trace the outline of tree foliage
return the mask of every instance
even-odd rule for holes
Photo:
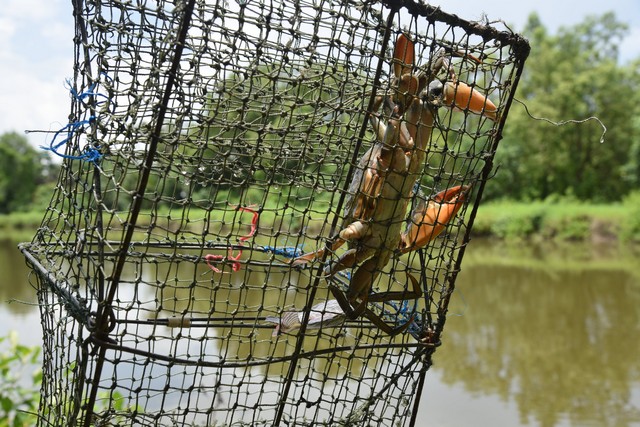
[[[40,356],[41,352],[39,347],[29,347],[19,344],[17,334],[13,332],[7,337],[0,337],[0,427],[23,427],[35,425],[37,420],[35,414],[38,408],[39,396],[38,390],[42,381],[42,371],[36,367],[40,362]]]
[[[216,191],[240,192],[259,182],[274,186],[299,186],[297,192],[310,192],[319,187],[337,188],[336,177],[342,177],[352,146],[343,142],[353,140],[362,123],[362,104],[366,95],[365,78],[355,70],[350,72],[339,65],[325,69],[310,61],[303,69],[293,71],[278,64],[259,65],[245,72],[232,73],[214,90],[208,105],[209,116],[190,130],[190,136],[206,140],[201,157],[207,159],[206,166],[194,167],[190,174],[195,177],[195,195],[211,199]],[[180,148],[185,156],[198,155],[184,148]]]
[[[640,184],[638,151],[639,126],[636,117],[640,111],[637,101],[640,83],[638,62],[621,66],[618,59],[618,46],[627,33],[626,25],[617,21],[613,12],[597,17],[590,17],[576,26],[560,29],[556,35],[549,34],[536,14],[531,14],[523,35],[529,38],[532,50],[515,97],[526,104],[532,115],[560,122],[597,116],[607,127],[604,143],[600,143],[603,130],[597,120],[556,126],[543,121],[534,121],[520,104],[515,103],[511,110],[501,145],[496,157],[500,167],[495,181],[488,188],[490,198],[504,197],[522,200],[544,199],[554,195],[568,195],[582,200],[599,201],[619,200]]]
[[[640,108],[636,100],[640,95],[640,59],[620,65],[618,47],[628,32],[626,25],[617,20],[613,12],[587,18],[580,24],[550,34],[536,14],[531,15],[523,32],[530,41],[532,49],[516,94],[517,99],[526,105],[531,115],[559,122],[597,116],[607,127],[604,143],[600,143],[603,130],[596,120],[557,126],[533,119],[522,104],[514,102],[496,158],[499,170],[485,194],[486,199],[506,198],[527,201],[562,196],[597,202],[620,200],[640,187]],[[208,158],[207,165],[194,165],[191,170],[166,171],[171,178],[162,188],[152,181],[149,187],[160,203],[190,194],[195,200],[210,200],[217,191],[244,191],[257,180],[280,186],[289,186],[294,175],[304,180],[304,188],[310,191],[323,179],[322,188],[335,188],[334,178],[341,175],[352,146],[329,149],[335,141],[351,141],[357,133],[362,117],[352,113],[361,109],[367,94],[366,79],[356,70],[308,68],[295,74],[277,64],[259,65],[243,74],[230,74],[212,93],[209,107],[211,115],[189,131],[187,136],[207,140],[200,148],[204,153],[191,152],[182,146],[168,144],[159,151],[180,150],[179,156]],[[58,167],[45,152],[32,148],[24,137],[15,133],[0,135],[0,213],[45,207]],[[129,189],[137,177],[124,175],[126,167],[115,164],[105,169],[113,170],[113,181]],[[110,206],[126,208],[131,200],[107,187],[104,201]],[[356,95],[344,100],[345,92]],[[348,73],[349,79],[334,78]]]
[[[0,134],[0,213],[28,210],[32,205],[38,189],[54,179],[56,167],[45,152],[39,151],[30,146],[26,138],[14,132]]]

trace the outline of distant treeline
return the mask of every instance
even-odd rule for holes
[[[531,15],[522,33],[529,39],[532,49],[516,94],[517,101],[512,106],[495,161],[498,171],[485,190],[484,201],[506,200],[529,202],[554,198],[596,203],[608,203],[621,201],[640,191],[640,94],[640,57],[626,64],[620,64],[618,47],[628,33],[628,28],[610,12],[600,16],[590,17],[576,26],[562,28],[555,34],[550,34],[536,14]],[[211,164],[193,170],[194,177],[189,184],[181,176],[169,177],[161,188],[150,186],[161,192],[158,200],[170,200],[187,193],[195,200],[210,200],[217,191],[238,191],[258,179],[284,188],[295,171],[304,170],[299,164],[308,148],[321,147],[325,144],[323,129],[332,135],[348,136],[357,127],[345,119],[341,129],[323,127],[325,117],[314,117],[314,135],[305,135],[307,147],[296,141],[286,141],[286,151],[268,152],[271,137],[278,140],[283,118],[273,115],[272,135],[253,135],[248,131],[241,133],[229,126],[223,129],[209,128],[207,132],[216,134],[216,139],[227,143],[216,147],[209,147]],[[23,211],[41,211],[47,206],[59,174],[59,164],[47,152],[30,146],[24,136],[16,133],[7,133],[0,136],[0,214]],[[216,101],[218,108],[233,112],[234,102],[268,102],[263,99],[243,99],[237,95],[243,84],[233,76],[222,84],[231,94]],[[322,176],[332,179],[338,174],[345,157],[338,153],[317,166],[323,170]],[[546,121],[533,120],[532,116],[563,122],[596,116],[607,127],[602,144],[603,126],[595,120],[557,126]],[[249,156],[251,138],[259,138],[265,155],[257,161]],[[322,94],[312,95],[322,101],[332,99],[330,76],[323,81]],[[296,129],[304,127],[309,114],[301,107],[296,113]],[[121,195],[119,200],[104,200],[106,205],[126,209],[129,201]],[[265,68],[265,81],[252,82],[253,91],[268,87],[270,76]],[[137,176],[115,177],[125,189],[131,187]],[[319,86],[301,86],[298,93],[312,94]],[[227,182],[227,187],[219,185],[213,190],[204,183]],[[257,115],[264,114],[257,106],[245,110]],[[243,123],[250,123],[252,117],[236,118]],[[227,123],[236,119],[228,112]],[[349,84],[359,85],[355,77]],[[110,162],[109,156],[105,156],[102,162]],[[264,175],[274,170],[273,177]],[[281,84],[296,83],[292,80]]]
[[[590,17],[578,25],[560,29],[557,34],[550,34],[535,14],[531,15],[523,33],[530,40],[531,51],[515,97],[526,105],[533,116],[545,118],[558,122],[597,116],[608,129],[601,144],[602,126],[595,120],[558,126],[542,121],[534,121],[521,104],[513,103],[496,158],[499,170],[495,178],[486,188],[488,198],[507,198],[524,201],[545,199],[552,195],[571,196],[583,201],[604,202],[619,201],[631,192],[640,188],[640,105],[637,100],[640,95],[640,57],[627,64],[619,64],[619,46],[628,34],[628,27],[618,21],[613,13]]]

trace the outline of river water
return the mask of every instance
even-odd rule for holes
[[[640,426],[640,285],[639,252],[628,247],[573,244],[556,245],[473,240],[467,250],[440,347],[435,354],[433,367],[427,375],[417,425],[441,427],[476,426]],[[32,305],[36,294],[27,281],[29,271],[14,241],[0,240],[0,336],[11,330],[17,331],[23,344],[39,345],[41,337],[38,309]]]

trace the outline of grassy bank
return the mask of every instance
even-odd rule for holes
[[[559,200],[538,201],[529,203],[517,202],[494,202],[481,204],[474,222],[473,236],[498,238],[507,240],[528,239],[551,241],[584,241],[601,242],[605,241],[640,242],[640,192],[636,192],[620,203],[604,204],[592,204],[575,201]],[[14,213],[0,216],[0,234],[3,238],[18,241],[30,240],[41,222],[44,215],[44,211]],[[266,207],[260,218],[260,225],[264,227],[284,221],[295,229],[303,218],[301,213],[282,215],[280,210],[275,206]],[[172,228],[180,225],[184,218],[171,216],[169,211],[156,214],[142,213],[139,218],[139,226],[145,226],[152,220],[157,221],[158,226]],[[192,208],[188,213],[192,222],[188,225],[195,230],[204,226],[203,219],[208,216],[210,221],[224,222],[224,216],[227,215],[227,222],[233,222],[232,214],[221,210],[219,215],[213,214],[206,216],[204,211]],[[313,220],[305,222],[307,231],[318,229],[324,222],[324,215],[316,211]],[[214,233],[216,227],[212,227],[209,232]]]
[[[589,204],[576,201],[554,201],[523,203],[519,202],[494,202],[481,205],[475,220],[473,231],[474,236],[498,237],[504,239],[536,239],[569,241],[573,240],[598,242],[605,241],[640,242],[640,192],[629,197],[621,203],[603,204]]]
[[[21,241],[31,241],[37,229],[41,223],[44,215],[44,211],[36,211],[32,212],[16,212],[8,214],[0,214],[0,237],[2,240]]]

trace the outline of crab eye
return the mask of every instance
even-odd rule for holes
[[[434,80],[429,84],[427,92],[427,95],[429,99],[433,99],[437,97],[442,97],[444,92],[444,84],[439,80]]]

